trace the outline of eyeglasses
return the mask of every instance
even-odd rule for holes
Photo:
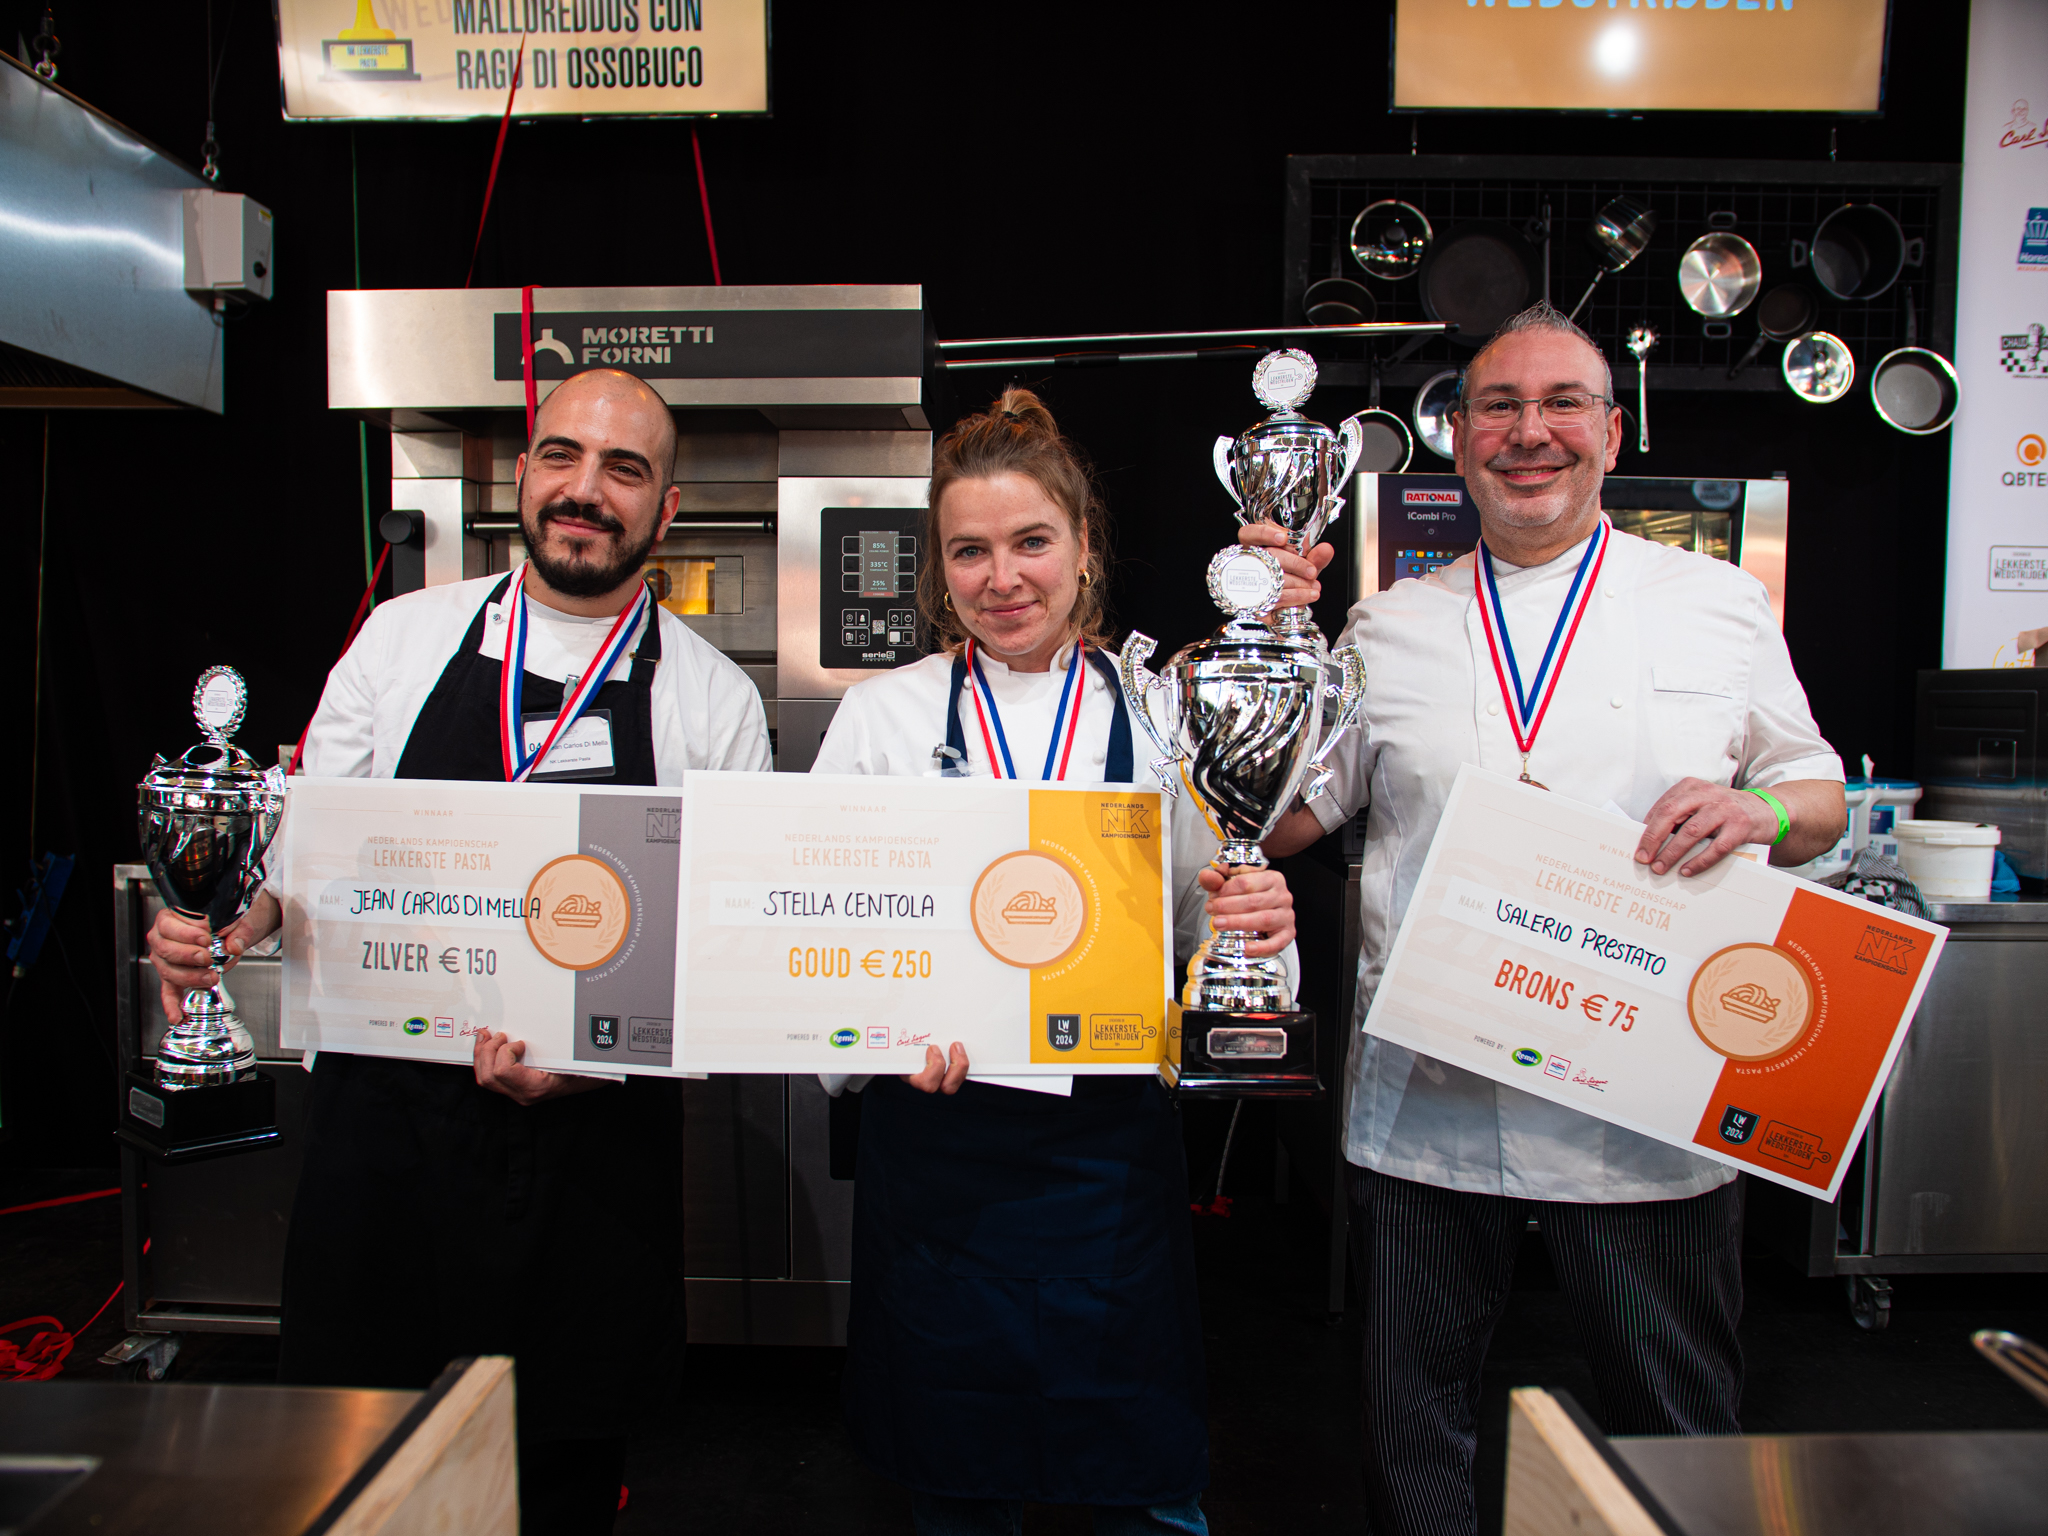
[[[1507,430],[1519,422],[1526,407],[1536,405],[1544,425],[1556,430],[1567,430],[1586,426],[1596,420],[1604,420],[1603,406],[1610,407],[1615,403],[1607,397],[1590,394],[1560,393],[1536,398],[1489,396],[1464,402],[1461,408],[1475,428],[1497,431]]]

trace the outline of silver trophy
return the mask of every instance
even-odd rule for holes
[[[234,669],[214,666],[201,675],[193,695],[194,714],[207,739],[171,762],[158,755],[138,789],[140,832],[144,856],[164,902],[179,915],[209,925],[212,965],[223,979],[184,994],[182,1022],[167,1031],[158,1050],[154,1084],[163,1091],[213,1087],[244,1081],[256,1070],[254,1039],[237,1015],[223,980],[228,958],[220,936],[253,902],[264,880],[264,854],[277,829],[285,800],[283,768],[263,769],[228,740],[245,716],[247,685]]]
[[[1150,765],[1164,792],[1174,796],[1184,778],[1221,840],[1212,868],[1266,867],[1261,844],[1296,798],[1317,799],[1334,773],[1325,760],[1360,714],[1365,679],[1362,659],[1355,646],[1329,650],[1305,609],[1286,610],[1271,624],[1261,619],[1279,600],[1284,577],[1278,559],[1267,549],[1233,545],[1217,553],[1208,570],[1209,594],[1230,618],[1209,638],[1182,648],[1157,676],[1144,668],[1156,642],[1134,631],[1120,652],[1121,678],[1127,704],[1162,755]],[[1177,1084],[1184,1093],[1290,1095],[1317,1093],[1313,1016],[1297,1010],[1279,957],[1250,958],[1242,930],[1219,930],[1196,952],[1184,990]],[[1334,517],[1351,455],[1336,450],[1356,433],[1335,433],[1296,414],[1314,380],[1313,365],[1302,353],[1271,353],[1259,366],[1256,384],[1274,416],[1238,439],[1220,438],[1216,456],[1246,521],[1272,521],[1288,530],[1293,548],[1304,549]]]
[[[1298,413],[1315,387],[1318,371],[1312,358],[1301,350],[1287,349],[1267,354],[1254,369],[1254,392],[1269,411],[1268,418],[1236,437],[1218,436],[1212,454],[1216,475],[1236,503],[1241,524],[1269,523],[1285,531],[1292,553],[1302,554],[1320,540],[1325,529],[1340,516],[1345,503],[1342,491],[1349,483],[1364,444],[1360,416],[1348,418],[1335,430]],[[1280,635],[1319,647],[1322,643],[1306,606],[1280,610],[1270,623]]]

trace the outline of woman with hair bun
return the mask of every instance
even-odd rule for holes
[[[912,1491],[916,1528],[927,1536],[1017,1532],[1022,1502],[1092,1505],[1097,1533],[1207,1532],[1198,1497],[1207,1480],[1204,1369],[1179,1118],[1156,1075],[978,1079],[958,1042],[912,1077],[826,1080],[861,1091],[846,1402],[850,1431],[867,1462]],[[813,772],[1140,783],[1131,724],[1109,653],[1103,600],[1109,564],[1108,520],[1088,469],[1035,394],[1012,387],[990,411],[962,422],[936,445],[918,602],[942,652],[849,689],[821,746]],[[1251,954],[1287,952],[1294,933],[1291,896],[1277,871],[1237,871],[1228,882],[1206,865],[1219,845],[1185,797],[1172,803],[1177,951],[1190,954],[1207,919],[1258,933]]]

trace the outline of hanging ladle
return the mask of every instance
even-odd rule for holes
[[[1638,365],[1639,399],[1638,422],[1639,432],[1638,451],[1646,453],[1650,450],[1647,422],[1647,391],[1646,358],[1658,340],[1657,333],[1647,325],[1636,325],[1628,334],[1626,345],[1629,352],[1636,358]]]
[[[1574,321],[1603,279],[1630,266],[1646,249],[1656,226],[1656,216],[1652,211],[1624,196],[1606,203],[1587,230],[1588,242],[1599,256],[1602,265],[1569,316]]]

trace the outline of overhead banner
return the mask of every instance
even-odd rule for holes
[[[496,119],[511,102],[518,117],[761,114],[769,111],[769,0],[275,0],[286,119]]]
[[[1943,662],[1946,668],[1984,668],[2025,663],[2015,643],[2018,632],[2048,625],[2048,360],[2048,9],[2034,0],[1973,0],[1970,24],[1955,358],[1962,403],[1952,431]]]

